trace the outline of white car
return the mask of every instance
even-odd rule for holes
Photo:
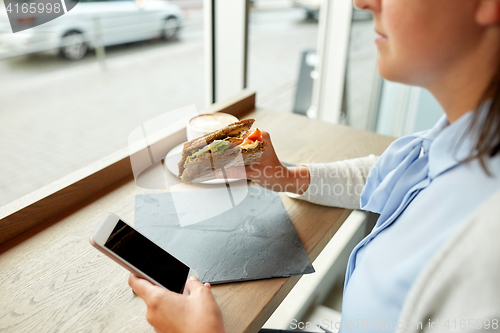
[[[305,9],[306,13],[306,19],[313,19],[318,20],[319,16],[319,12],[321,8],[322,2],[324,0],[293,0],[294,7],[300,7]],[[353,15],[353,20],[368,20],[373,18],[371,12],[357,9],[358,8],[354,8]]]
[[[319,15],[319,11],[321,7],[322,0],[294,0],[293,2],[294,6],[304,8],[306,11],[306,17],[311,19],[315,19],[317,20]]]
[[[12,55],[40,52],[58,52],[64,57],[71,60],[77,60],[83,58],[88,50],[100,45],[107,46],[132,42],[160,37],[166,39],[171,39],[175,37],[182,26],[182,11],[179,7],[164,0],[80,0],[76,6],[65,14],[49,22],[12,34],[4,4],[0,4],[0,53]],[[37,19],[33,14],[33,17],[26,16],[18,20],[18,24],[35,24]]]

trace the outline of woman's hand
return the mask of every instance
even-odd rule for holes
[[[263,187],[279,192],[291,192],[301,194],[307,190],[310,179],[309,170],[306,166],[292,167],[287,168],[279,160],[272,144],[270,136],[268,132],[262,132],[262,138],[268,145],[266,150],[259,159],[250,166],[225,169],[224,172],[220,171],[216,173],[217,178],[240,179],[248,179],[253,181]]]
[[[211,287],[209,283],[202,284],[199,280],[194,277],[190,277],[187,282],[185,287],[189,291],[189,296],[183,295],[173,292],[152,284],[148,281],[131,274],[129,280],[129,284],[135,293],[145,301],[147,308],[146,319],[154,328],[156,332],[167,332],[171,333],[186,332],[198,332],[217,333],[224,332],[222,317],[220,310],[211,292]]]

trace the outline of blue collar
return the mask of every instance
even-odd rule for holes
[[[435,135],[429,147],[428,156],[429,176],[432,180],[445,172],[456,166],[470,155],[472,147],[472,142],[471,133],[467,133],[468,126],[473,115],[473,111],[469,111],[450,125],[445,114],[443,115],[433,128],[423,137]]]
[[[492,100],[488,100],[476,111],[469,111],[463,115],[452,124],[448,122],[446,115],[443,115],[432,129],[415,134],[415,135],[432,141],[429,147],[428,155],[429,177],[433,179],[456,166],[469,157],[474,148],[474,137],[475,133],[468,132],[469,125],[475,112],[479,112],[481,117],[480,122],[484,119],[491,105]]]

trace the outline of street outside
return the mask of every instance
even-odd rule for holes
[[[142,123],[160,114],[186,105],[195,104],[200,111],[204,108],[203,9],[192,0],[185,10],[185,27],[179,40],[168,42],[154,40],[106,48],[105,70],[101,67],[94,52],[89,53],[83,60],[71,62],[52,55],[37,54],[8,58],[0,60],[0,144],[0,207],[94,162],[126,146],[129,133]],[[299,69],[301,53],[303,49],[315,49],[317,40],[317,22],[306,20],[303,9],[292,7],[289,1],[273,0],[258,0],[250,16],[249,66],[249,88],[257,90],[257,105],[281,111],[291,111]]]

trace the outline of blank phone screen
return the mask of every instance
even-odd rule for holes
[[[166,288],[179,293],[182,292],[186,280],[189,273],[189,267],[181,262],[121,220],[119,220],[104,246]]]

